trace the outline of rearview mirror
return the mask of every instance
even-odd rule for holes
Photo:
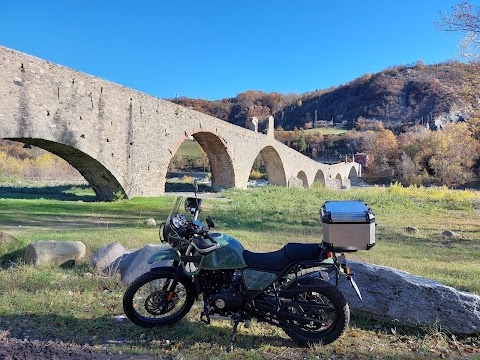
[[[213,229],[215,226],[213,219],[209,216],[207,216],[206,220],[208,228],[211,229]]]

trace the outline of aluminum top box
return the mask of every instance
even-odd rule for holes
[[[337,252],[364,250],[368,250],[375,245],[375,215],[363,201],[327,201],[321,208],[321,219],[323,223],[323,241],[326,246]]]

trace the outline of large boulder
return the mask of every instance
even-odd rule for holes
[[[150,271],[152,264],[147,264],[147,259],[153,254],[163,249],[169,248],[169,245],[165,244],[149,244],[138,250],[129,254],[127,254],[120,260],[119,265],[119,269],[121,276],[121,281],[128,285],[138,277],[146,272]],[[171,264],[171,261],[166,261],[163,265],[167,265]]]
[[[148,258],[154,253],[166,248],[169,248],[169,245],[163,244],[149,244],[140,249],[134,250],[128,250],[118,243],[113,243],[99,249],[91,258],[91,262],[94,268],[98,271],[109,275],[113,275],[118,272],[120,273],[121,280],[128,285],[141,275],[151,270],[152,264],[147,263]],[[166,261],[161,264],[164,265],[170,265],[172,261]]]
[[[86,251],[86,247],[82,242],[78,241],[70,242],[72,241],[37,241],[37,242],[29,244],[26,249],[24,256],[25,263],[37,266],[40,265],[71,265],[85,256]]]
[[[419,277],[406,272],[386,267],[354,261],[349,261],[349,265],[354,274],[354,278],[361,291],[363,302],[359,300],[348,281],[340,281],[340,288],[349,302],[352,313],[362,314],[381,320],[412,326],[438,326],[453,333],[464,334],[471,334],[480,333],[480,296],[460,291],[435,281]]]
[[[120,243],[116,242],[103,247],[102,247],[92,256],[91,261],[92,265],[97,272],[101,272],[105,273],[109,275],[113,275],[118,269],[121,259],[125,256],[131,252],[125,249]]]

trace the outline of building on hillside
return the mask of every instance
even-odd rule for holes
[[[355,154],[354,155],[354,162],[356,162],[362,165],[363,168],[368,168],[371,163],[373,159],[369,154],[365,153],[357,153]]]

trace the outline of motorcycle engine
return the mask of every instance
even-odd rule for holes
[[[223,313],[236,312],[240,310],[244,307],[245,303],[243,296],[239,293],[235,291],[235,289],[230,288],[228,289],[219,291],[211,297],[210,301],[210,305],[215,308],[218,312]]]

